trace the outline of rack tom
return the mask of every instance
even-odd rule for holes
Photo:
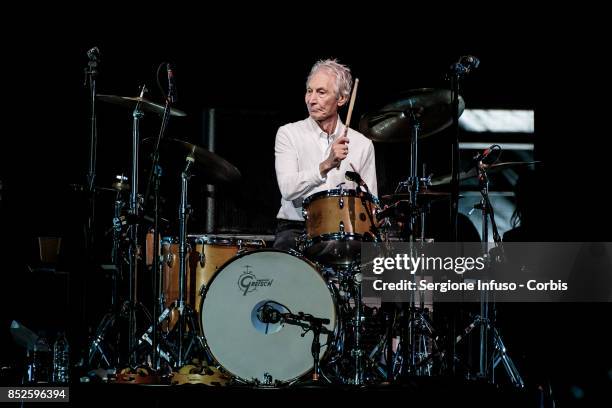
[[[334,189],[316,193],[306,198],[303,203],[303,211],[306,233],[300,248],[307,257],[323,264],[346,266],[358,261],[362,242],[375,240],[375,211],[378,206],[378,200],[370,194],[359,192],[355,190]]]

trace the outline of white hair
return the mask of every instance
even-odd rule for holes
[[[350,68],[338,62],[337,59],[318,60],[313,66],[308,76],[306,85],[308,86],[308,83],[313,75],[320,70],[325,70],[334,75],[336,79],[335,84],[335,88],[336,98],[343,96],[348,99],[350,95],[353,81]]]

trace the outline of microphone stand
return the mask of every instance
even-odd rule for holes
[[[90,141],[88,173],[86,177],[88,198],[88,215],[86,227],[86,244],[87,250],[90,260],[93,259],[94,232],[95,210],[95,179],[97,147],[97,123],[96,100],[97,92],[96,83],[98,72],[99,55],[95,47],[87,52],[89,61],[85,70],[85,85],[89,90],[90,112]]]
[[[519,372],[511,359],[508,355],[506,347],[497,329],[495,319],[495,300],[489,300],[488,290],[481,290],[480,307],[480,314],[470,326],[479,325],[479,369],[478,376],[485,379],[489,379],[491,383],[495,384],[495,368],[502,363],[512,384],[522,389],[525,385]],[[487,265],[490,269],[496,260],[491,258],[488,248],[488,223],[490,219],[495,244],[501,258],[505,257],[501,238],[498,231],[494,215],[494,211],[489,198],[489,182],[486,170],[488,166],[479,161],[477,168],[480,190],[482,197],[481,202],[473,207],[482,211],[482,240],[483,254],[487,260]],[[493,352],[490,358],[488,351],[491,341],[489,336],[492,336]]]
[[[451,163],[452,163],[451,176],[451,237],[453,242],[458,242],[458,211],[459,189],[460,156],[459,141],[459,136],[460,132],[459,125],[459,100],[460,80],[465,72],[465,68],[459,63],[456,63],[451,66],[450,78],[451,86],[452,112],[452,125],[454,132]]]
[[[461,57],[459,61],[451,65],[449,74],[452,105],[452,127],[454,131],[451,162],[452,163],[451,178],[451,205],[450,209],[451,227],[451,241],[457,243],[459,239],[458,232],[458,213],[459,191],[460,157],[459,138],[460,134],[459,123],[460,110],[459,101],[460,82],[466,74],[470,72],[471,68],[476,68],[480,62],[476,61],[469,62],[465,65],[462,63],[465,57]],[[451,343],[448,348],[453,350],[451,357],[452,372],[455,373],[455,363],[456,359],[455,350],[455,343]],[[455,338],[454,333],[449,338]]]
[[[149,199],[151,183],[153,183],[154,206],[153,229],[153,260],[152,271],[154,296],[153,297],[152,336],[151,340],[152,352],[152,360],[153,369],[159,370],[161,362],[157,351],[158,347],[158,327],[157,322],[159,314],[164,307],[164,301],[161,289],[163,286],[163,275],[160,270],[159,241],[159,203],[160,179],[163,173],[159,161],[159,148],[169,120],[170,112],[171,95],[167,96],[161,126],[155,144],[151,159],[152,162],[146,189],[145,200]]]
[[[315,317],[311,315],[300,312],[297,315],[289,313],[285,313],[281,314],[281,322],[301,327],[306,331],[300,336],[304,337],[308,331],[313,331],[313,339],[311,348],[311,352],[313,357],[313,368],[312,381],[318,383],[320,376],[320,335],[323,334],[330,335],[334,333],[322,325],[330,323],[329,319]]]

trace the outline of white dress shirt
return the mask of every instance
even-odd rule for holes
[[[316,121],[310,117],[304,120],[288,124],[280,127],[277,133],[275,143],[275,166],[277,179],[281,194],[281,207],[276,218],[290,220],[303,221],[302,210],[303,199],[315,193],[326,190],[336,189],[340,183],[345,183],[342,187],[346,189],[356,189],[358,185],[345,179],[345,171],[353,171],[351,163],[365,182],[373,195],[377,196],[377,185],[374,147],[372,141],[353,129],[349,128],[348,135],[349,140],[347,157],[341,162],[339,170],[335,168],[329,171],[325,177],[320,176],[319,164],[328,158],[331,146],[336,138],[342,134],[344,126],[339,117],[334,132],[329,135],[320,128]]]

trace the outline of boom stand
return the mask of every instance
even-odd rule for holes
[[[490,302],[488,290],[484,288],[481,292],[480,301],[480,315],[475,317],[475,321],[470,327],[474,327],[475,323],[479,328],[479,377],[488,379],[495,384],[495,368],[502,362],[512,384],[520,388],[525,386],[521,376],[507,353],[506,348],[494,322],[495,313],[494,302]],[[493,238],[503,257],[503,248],[500,236],[497,229],[493,210],[489,198],[489,182],[486,170],[487,166],[480,161],[478,165],[478,176],[482,198],[479,204],[475,205],[474,209],[480,209],[482,213],[482,239],[483,253],[490,268],[495,259],[491,259],[488,249],[488,222],[490,218],[493,234]],[[493,346],[493,352],[489,361],[488,350],[491,339]],[[492,320],[489,316],[494,315]]]

